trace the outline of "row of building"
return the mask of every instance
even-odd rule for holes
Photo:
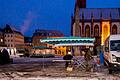
[[[72,36],[83,37],[90,37],[95,38],[95,42],[94,51],[95,49],[95,48],[101,45],[103,45],[107,37],[112,34],[120,34],[120,8],[86,8],[86,0],[76,0],[74,11],[74,15],[72,15],[71,20],[71,34]],[[7,26],[3,29],[3,33],[2,33],[0,28],[0,46],[5,46],[5,45],[10,49],[10,53],[16,53],[16,51],[21,50],[25,48],[29,49],[34,46],[46,46],[51,47],[50,45],[46,44],[40,43],[40,39],[43,38],[51,38],[62,37],[64,36],[61,32],[52,30],[40,30],[38,29],[34,32],[32,37],[25,37],[18,31],[8,25],[5,25]],[[67,47],[58,47],[56,51],[54,51],[60,54],[65,54],[65,49]],[[78,54],[80,53],[80,47],[76,47],[72,49]],[[64,51],[58,50],[62,48]]]
[[[40,39],[45,38],[52,38],[61,37],[65,36],[59,31],[55,30],[44,30],[36,29],[32,36],[33,37],[26,37],[19,31],[11,26],[7,24],[6,25],[3,29],[0,29],[0,48],[7,48],[7,49],[9,52],[11,56],[17,55],[17,53],[21,52],[19,51],[24,51],[26,48],[29,52],[33,53],[33,51],[30,51],[34,48],[32,47],[39,46],[43,46],[52,47],[49,45],[44,43],[40,43]]]

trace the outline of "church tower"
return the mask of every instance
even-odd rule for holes
[[[82,29],[79,24],[80,22],[80,18],[79,14],[80,8],[86,8],[86,0],[76,0],[75,4],[74,13],[74,17],[72,17],[72,25],[71,23],[72,27],[72,31],[71,29],[72,35],[73,36],[80,37],[82,33],[81,34],[81,29]],[[73,47],[74,53],[74,55],[76,55],[80,54],[79,48],[81,47]],[[84,19],[84,15],[83,13],[83,17]],[[82,21],[81,20],[81,22],[82,22]]]
[[[80,8],[86,8],[86,0],[76,0],[75,4],[74,15],[75,22],[75,26],[73,26],[73,36],[80,36],[79,27],[79,22],[80,18],[79,20],[80,16],[79,18],[79,12]]]
[[[86,8],[86,0],[76,0],[76,2],[80,9],[81,8]]]

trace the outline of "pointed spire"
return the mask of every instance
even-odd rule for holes
[[[76,4],[80,9],[80,0],[76,0]]]
[[[76,3],[79,8],[86,8],[86,0],[76,0]]]

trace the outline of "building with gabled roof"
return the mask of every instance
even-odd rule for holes
[[[54,38],[64,37],[64,34],[57,30],[48,30],[40,29],[36,29],[34,33],[33,34],[32,39],[32,43],[33,47],[38,46],[45,46],[51,48],[53,47],[53,45],[45,43],[41,43],[40,40],[41,39]],[[62,56],[66,54],[66,47],[56,47],[54,52],[54,50],[46,50],[42,51],[42,52],[46,51],[45,52],[57,55]],[[42,53],[38,50],[36,50],[37,53]]]
[[[63,37],[65,35],[59,31],[55,30],[49,30],[37,29],[38,30],[34,30],[36,31],[34,32],[32,37],[33,39],[32,43],[33,41],[33,46],[38,46],[42,45],[43,46],[47,46],[45,44],[41,43],[40,44],[40,39],[45,38],[50,38]]]
[[[3,28],[4,34],[4,39],[5,43],[7,46],[8,50],[10,53],[10,55],[16,55],[17,51],[19,50],[23,50],[24,48],[24,37],[22,33],[15,29],[11,26],[7,24],[6,25],[4,29]]]

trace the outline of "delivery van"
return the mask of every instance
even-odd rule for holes
[[[117,35],[110,35],[106,40],[104,44],[104,58],[105,62],[108,67],[109,72],[110,74],[114,71],[120,71],[120,34],[115,34]]]

